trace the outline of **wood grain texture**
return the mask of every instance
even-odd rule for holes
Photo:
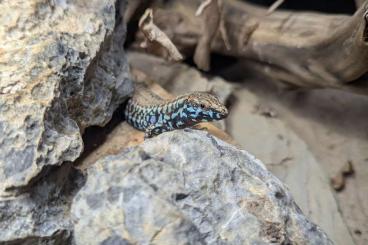
[[[219,32],[212,43],[212,52],[219,53],[243,59],[250,63],[252,68],[282,82],[300,87],[311,88],[336,88],[363,94],[368,94],[368,79],[365,75],[368,70],[368,9],[368,1],[365,2],[353,16],[324,14],[308,12],[276,11],[267,16],[267,9],[239,1],[224,1],[223,12],[223,18],[228,34],[230,49],[226,48]],[[193,55],[196,46],[202,35],[202,22],[194,16],[199,1],[195,0],[181,1],[175,0],[168,4],[159,6],[155,12],[155,18],[157,25],[169,35],[174,43],[182,53],[188,56]]]

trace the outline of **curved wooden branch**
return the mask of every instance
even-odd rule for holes
[[[365,0],[364,0],[355,0],[355,4],[358,9],[360,7],[364,4]]]
[[[360,93],[368,94],[368,84],[359,84],[359,89],[349,83],[358,79],[368,71],[368,2],[367,0],[353,16],[283,11],[276,11],[267,16],[267,9],[238,1],[224,1],[223,15],[228,35],[230,49],[226,48],[219,33],[212,42],[212,51],[232,56],[246,59],[262,72],[282,81],[299,86],[312,88],[321,87],[330,87],[351,90]],[[192,55],[195,47],[201,35],[201,20],[195,17],[195,11],[200,2],[193,0],[173,0],[171,4],[164,5],[155,12],[155,18],[158,26],[165,31],[182,53]]]

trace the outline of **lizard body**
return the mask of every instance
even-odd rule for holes
[[[206,122],[223,119],[227,116],[228,112],[225,106],[220,102],[216,96],[206,92],[194,92],[189,94],[183,95],[171,100],[161,101],[156,98],[156,103],[146,103],[133,96],[128,102],[125,111],[125,116],[128,123],[138,130],[145,131],[145,137],[151,137],[169,131],[191,127],[201,122]],[[150,94],[151,97],[156,95]]]

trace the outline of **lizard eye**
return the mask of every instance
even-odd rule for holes
[[[200,106],[203,110],[204,109],[207,107],[203,104],[200,104]]]

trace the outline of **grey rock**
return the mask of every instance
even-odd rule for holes
[[[323,168],[321,164],[327,156],[331,154],[326,148],[333,142],[344,142],[343,138],[335,138],[335,134],[330,134],[330,128],[327,122],[317,124],[307,116],[299,117],[285,105],[284,101],[288,99],[291,95],[283,97],[281,103],[279,94],[271,96],[265,90],[265,86],[258,86],[264,90],[239,88],[233,95],[236,99],[227,122],[230,126],[230,133],[241,146],[256,155],[267,167],[277,177],[289,188],[296,202],[310,220],[318,224],[335,244],[353,245],[354,242],[342,216],[340,207],[336,202],[336,196],[332,193],[325,170],[331,168],[332,164]],[[363,142],[353,144],[354,140],[350,139],[348,145],[358,152],[359,147],[364,147]],[[304,110],[304,102],[297,103],[292,101],[292,105],[300,109],[299,113],[307,115]],[[346,152],[348,146],[344,147],[339,144],[339,153],[345,157],[354,155]],[[247,79],[247,84],[259,85],[259,81]],[[328,133],[317,131],[320,126],[326,127]],[[317,149],[323,153],[317,158],[313,148]],[[326,111],[324,117],[329,117],[334,110]],[[312,108],[319,115],[318,105]],[[305,138],[310,137],[310,141],[306,145]],[[336,155],[332,154],[332,159],[339,159]],[[328,104],[320,101],[319,105]],[[365,152],[368,151],[368,143]],[[281,115],[275,117],[270,115]],[[321,150],[324,146],[326,150]]]
[[[29,1],[0,1],[2,12],[0,19],[3,27],[0,33],[1,46],[0,65],[0,195],[9,195],[10,190],[26,186],[48,166],[60,165],[63,161],[73,161],[80,155],[83,145],[80,132],[90,125],[105,125],[109,120],[114,110],[132,91],[132,84],[128,77],[128,68],[123,48],[125,29],[121,22],[117,9],[122,1],[109,0],[105,1],[62,1],[56,0],[48,1],[33,0]]]
[[[132,84],[128,76],[128,68],[123,47],[125,36],[125,28],[119,15],[119,9],[124,10],[124,1],[109,0],[105,1],[90,1],[82,0],[70,1],[54,0],[48,1],[33,0],[29,1],[0,1],[2,12],[0,19],[3,27],[0,33],[1,46],[0,67],[0,244],[72,244],[72,224],[70,220],[70,208],[72,198],[83,183],[83,177],[66,162],[75,160],[80,154],[83,148],[81,133],[88,126],[106,124],[114,111],[133,89]]]
[[[0,244],[27,244],[31,245],[36,244],[70,244],[71,239],[72,227],[69,215],[71,201],[77,190],[81,187],[84,182],[84,177],[80,172],[72,168],[70,164],[64,164],[62,167],[53,169],[50,173],[35,184],[29,191],[19,195],[15,198],[4,199],[0,200]]]
[[[263,164],[245,151],[236,148],[202,131],[186,130],[176,130],[148,140],[136,147],[130,148],[117,155],[107,157],[99,161],[89,169],[86,183],[73,200],[71,213],[74,226],[74,237],[76,244],[272,244],[332,244],[326,234],[317,226],[309,221],[302,213],[284,185],[265,168]]]

